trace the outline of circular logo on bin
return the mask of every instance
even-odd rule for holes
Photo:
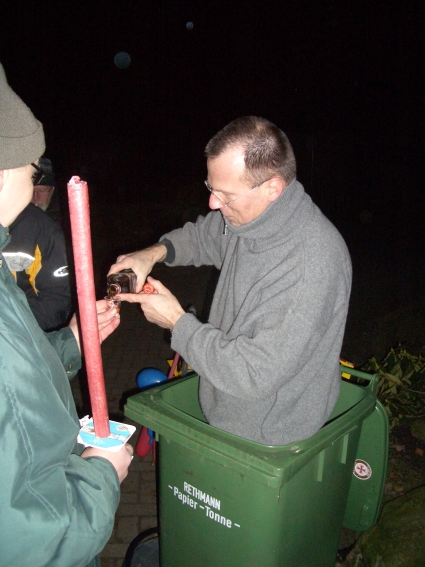
[[[353,473],[358,479],[362,480],[366,480],[370,478],[372,474],[372,470],[369,464],[365,461],[360,459],[356,459],[354,465]]]

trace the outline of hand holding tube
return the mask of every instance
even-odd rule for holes
[[[133,454],[133,447],[127,443],[119,451],[115,452],[92,447],[85,449],[81,455],[82,458],[99,457],[106,459],[113,465],[117,473],[120,483],[126,478]]]
[[[145,315],[147,320],[158,325],[158,326],[172,330],[179,319],[185,312],[176,298],[160,281],[148,276],[148,282],[154,289],[157,293],[121,294],[118,299],[132,303],[139,303]]]
[[[101,343],[119,326],[120,322],[118,311],[114,308],[112,310],[107,301],[103,300],[96,301],[97,320],[100,342]],[[80,339],[77,318],[76,314],[74,314],[69,324],[69,327],[73,332],[81,352]]]

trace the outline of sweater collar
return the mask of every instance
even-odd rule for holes
[[[253,239],[276,237],[276,227],[280,226],[279,236],[279,240],[284,239],[303,226],[310,216],[312,212],[313,204],[310,197],[306,194],[301,183],[294,179],[284,190],[280,196],[258,217],[248,224],[236,227],[229,224],[227,226],[227,231],[237,236],[242,238]]]

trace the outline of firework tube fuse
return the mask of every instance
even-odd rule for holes
[[[154,293],[155,291],[155,289],[152,284],[146,283],[145,282],[142,289],[143,293],[150,294]]]
[[[67,183],[71,225],[73,250],[77,290],[83,349],[86,365],[87,377],[96,437],[105,438],[110,435],[110,429],[105,387],[98,326],[94,281],[91,240],[89,210],[88,187],[86,181],[81,181],[79,177],[75,176]]]

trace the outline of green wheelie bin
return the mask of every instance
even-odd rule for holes
[[[364,385],[353,383],[353,379],[342,381],[339,399],[327,423],[313,436],[306,440],[282,446],[265,446],[233,435],[210,426],[205,420],[198,401],[199,377],[195,374],[171,381],[138,394],[128,399],[124,414],[137,422],[155,431],[158,444],[158,487],[160,567],[328,567],[334,567],[342,525],[355,530],[367,530],[378,518],[385,478],[388,446],[388,422],[386,414],[376,397],[378,377],[345,368],[343,373],[356,376]]]

